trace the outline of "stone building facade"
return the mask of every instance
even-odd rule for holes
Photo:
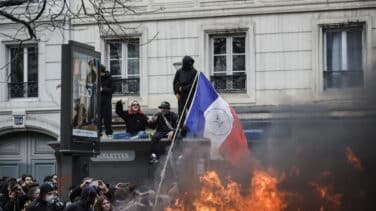
[[[137,14],[119,15],[118,22],[128,28],[126,32],[118,31],[116,36],[100,33],[95,22],[83,19],[71,21],[70,30],[49,32],[43,32],[39,42],[24,43],[22,50],[22,59],[15,63],[11,59],[16,52],[13,48],[18,42],[0,35],[0,66],[9,66],[0,70],[0,177],[4,174],[16,175],[24,173],[55,172],[52,150],[45,148],[45,142],[59,139],[60,118],[61,46],[69,40],[73,40],[94,46],[101,54],[102,61],[112,73],[117,85],[114,101],[121,99],[126,102],[137,98],[145,108],[156,108],[161,100],[169,100],[175,108],[176,102],[172,89],[172,81],[176,68],[173,64],[180,61],[184,55],[191,55],[195,60],[195,67],[206,74],[228,102],[241,109],[268,106],[325,103],[329,102],[338,105],[351,101],[353,96],[368,88],[375,73],[372,68],[376,50],[376,1],[334,0],[319,1],[315,0],[241,0],[136,0],[129,2],[139,11]],[[10,32],[17,30],[16,25],[2,20],[0,30]],[[15,78],[10,77],[13,70],[19,75]],[[19,84],[23,84],[23,91],[19,91]],[[243,118],[248,118],[249,114],[245,113]]]

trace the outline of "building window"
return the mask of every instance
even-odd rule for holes
[[[363,29],[362,25],[349,26],[343,25],[341,26],[328,26],[323,29],[323,56],[324,70],[323,74],[324,80],[324,89],[341,88],[346,88],[363,87],[363,43]]]
[[[211,42],[211,65],[212,73],[211,80],[214,86],[217,90],[219,92],[229,93],[234,92],[246,92],[246,62],[245,33],[240,35],[222,36],[212,36],[210,40]]]
[[[107,50],[108,68],[112,75],[113,81],[113,85],[115,89],[114,94],[121,95],[139,95],[140,85],[140,50],[139,39],[127,39],[126,41],[112,40],[107,43]]]
[[[38,97],[38,50],[37,46],[26,46],[22,47],[16,46],[12,46],[8,48],[9,50],[9,67],[10,73],[8,87],[9,94],[9,98],[17,98]]]

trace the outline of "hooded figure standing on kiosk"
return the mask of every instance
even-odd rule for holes
[[[197,70],[193,67],[194,61],[193,57],[188,56],[184,56],[182,62],[182,67],[179,69],[177,71],[174,78],[173,85],[174,93],[178,101],[178,111],[179,119],[183,114],[182,123],[183,123],[185,119],[185,115],[183,111],[185,103],[188,101],[186,109],[187,108],[189,108],[194,93],[192,93],[188,100],[188,96],[192,86],[195,86],[194,81],[197,74]]]

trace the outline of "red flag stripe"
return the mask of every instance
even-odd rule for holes
[[[248,148],[247,139],[245,135],[240,121],[235,111],[232,107],[230,107],[232,115],[233,115],[233,127],[230,133],[222,144],[219,150],[224,159],[228,161],[233,165],[239,165],[243,163],[249,159],[250,155],[249,149]]]

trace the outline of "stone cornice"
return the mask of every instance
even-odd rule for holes
[[[285,3],[275,4],[277,3],[269,4],[237,4],[222,6],[224,5],[203,7],[186,7],[178,8],[180,7],[166,9],[150,13],[149,12],[132,15],[125,15],[117,18],[118,22],[116,23],[124,23],[141,22],[159,20],[191,19],[205,18],[222,17],[236,16],[259,15],[273,14],[294,13],[319,12],[345,10],[368,9],[376,9],[376,1],[339,1],[328,3],[320,1],[318,3],[312,2],[299,3],[286,1]],[[74,19],[72,22],[73,25],[86,25],[97,24],[87,18],[81,18],[79,19]]]

